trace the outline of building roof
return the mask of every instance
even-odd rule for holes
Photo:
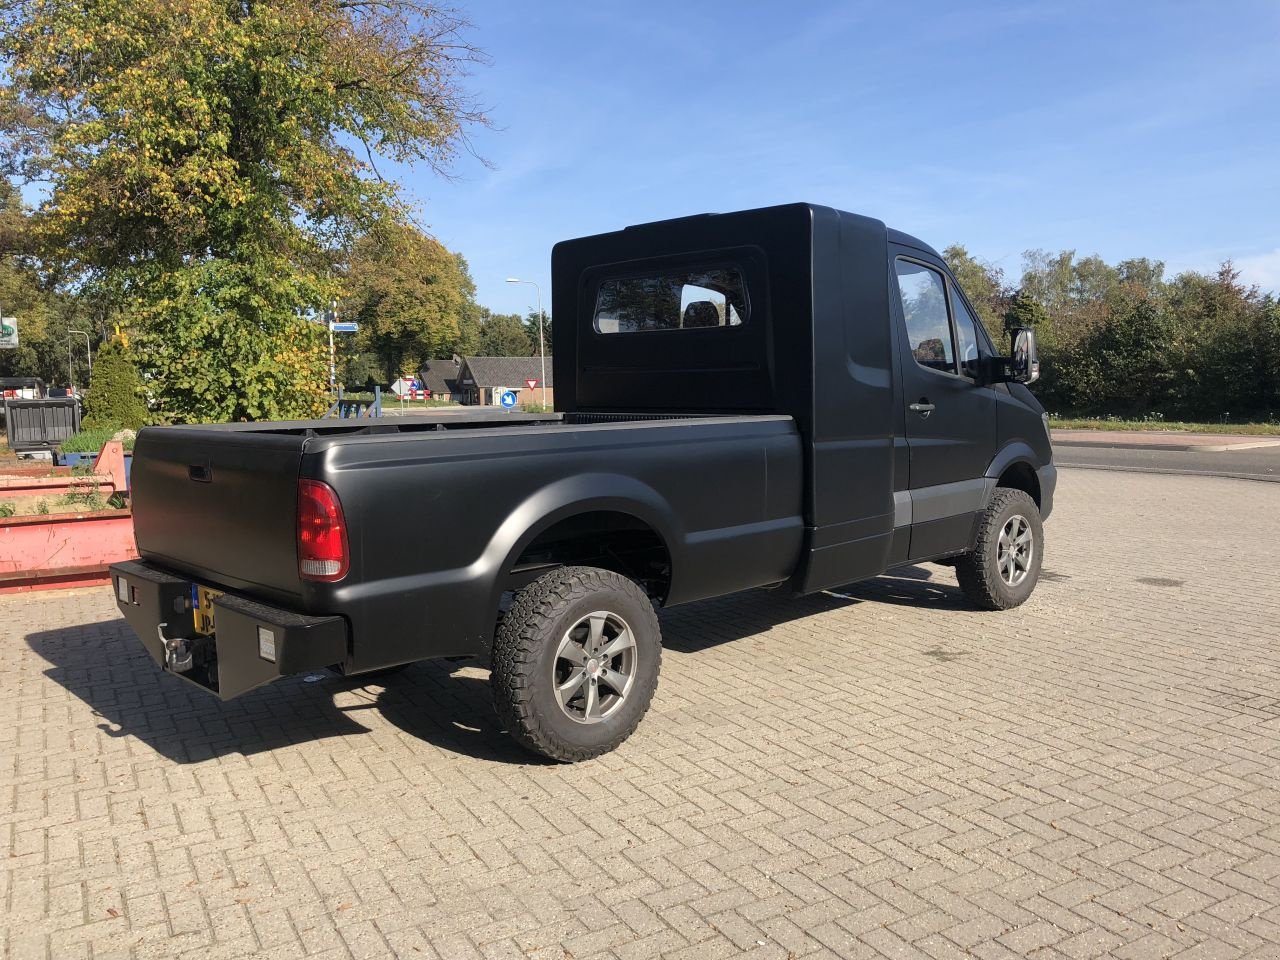
[[[463,368],[459,373],[459,385],[486,388],[498,387],[521,388],[527,379],[537,379],[540,387],[554,388],[551,358],[546,359],[546,383],[542,384],[542,360],[538,357],[468,357],[463,358]],[[473,382],[466,382],[468,376]]]
[[[431,391],[433,396],[441,394],[454,394],[460,392],[457,380],[461,364],[457,357],[450,359],[434,359],[425,361],[419,373],[420,378],[425,388]]]

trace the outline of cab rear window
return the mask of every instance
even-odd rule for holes
[[[750,315],[746,283],[740,270],[730,264],[700,268],[682,269],[602,280],[598,286],[594,315],[594,329],[600,334],[619,334],[660,331],[739,327],[747,323]]]

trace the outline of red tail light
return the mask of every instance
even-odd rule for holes
[[[300,575],[303,579],[330,582],[342,579],[349,570],[349,551],[345,520],[340,502],[334,490],[322,481],[299,480],[297,539]]]

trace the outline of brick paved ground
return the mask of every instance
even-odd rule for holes
[[[571,768],[534,763],[496,731],[481,670],[421,664],[386,685],[290,680],[225,706],[152,669],[103,590],[0,598],[0,837],[8,853],[0,875],[6,957],[529,957],[541,958],[910,956],[1179,957],[1280,956],[1280,534],[1280,487],[1265,483],[1064,470],[1042,587],[1021,612],[991,615],[965,610],[948,569],[930,566],[823,597],[792,601],[761,592],[667,613],[663,686],[640,732],[615,755]]]

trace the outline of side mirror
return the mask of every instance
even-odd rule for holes
[[[1029,385],[1039,379],[1040,371],[1035,334],[1031,327],[1015,328],[1011,333],[1011,356],[1008,368],[1008,380]]]

